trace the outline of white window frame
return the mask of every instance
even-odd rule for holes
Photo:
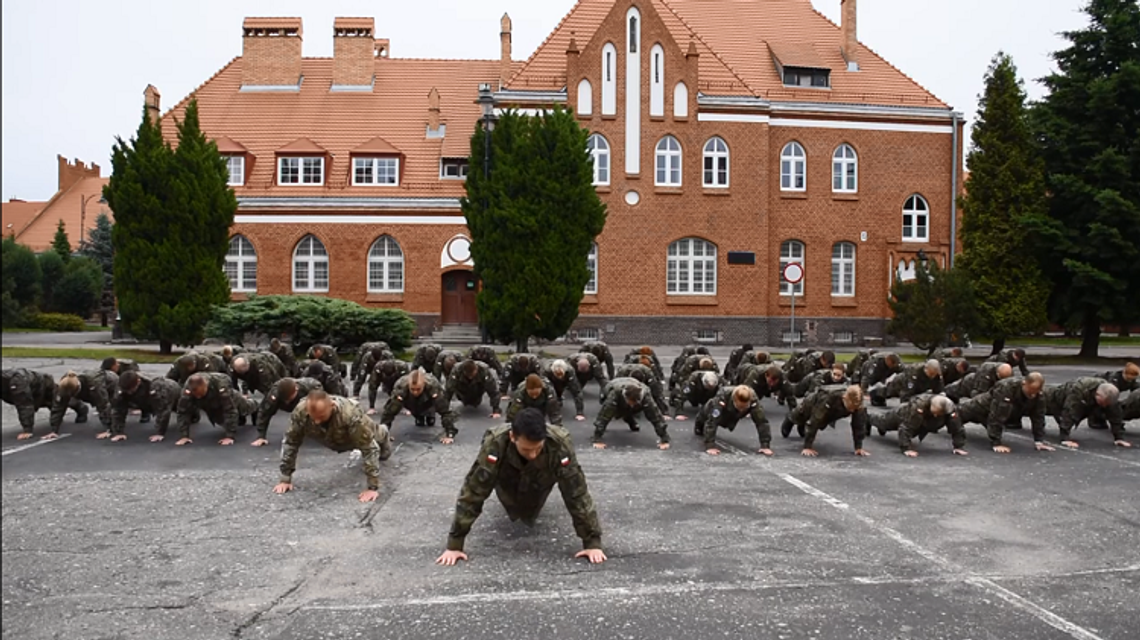
[[[806,191],[806,151],[802,145],[795,141],[790,141],[782,148],[780,159],[780,191],[801,192]],[[801,184],[797,187],[794,180],[797,176],[801,178]]]
[[[245,170],[244,155],[225,155],[224,157],[226,164],[228,174],[227,181],[227,186],[240,186],[244,185]],[[236,174],[238,180],[234,180]]]
[[[714,136],[707,141],[704,147],[703,154],[702,179],[704,188],[728,188],[730,179],[730,153],[726,142],[720,136]],[[723,184],[719,176],[723,171]],[[710,172],[709,163],[711,159],[712,167]],[[713,179],[711,183],[709,180],[710,173]]]
[[[839,146],[833,154],[832,167],[832,190],[836,193],[858,193],[858,154],[850,144],[844,143]]]
[[[441,158],[440,163],[440,179],[445,180],[466,180],[468,174],[470,170],[470,164],[466,159],[456,158]],[[453,176],[446,175],[446,169],[449,165],[459,167],[459,173],[462,175]]]
[[[794,285],[787,282],[784,278],[783,272],[787,264],[794,262],[804,265],[806,258],[806,246],[803,242],[796,240],[786,240],[781,243],[778,274],[780,290],[779,296],[793,296],[793,288],[795,297],[802,297],[804,293],[804,279]],[[798,246],[798,254],[794,251]]]
[[[329,292],[330,268],[330,261],[327,248],[315,235],[308,234],[299,241],[295,247],[292,257],[292,291],[300,293]],[[326,276],[323,287],[317,286],[316,271],[317,265],[323,263]],[[306,269],[305,283],[299,287],[297,277],[299,263],[304,265]],[[306,253],[302,254],[301,252],[308,242]],[[316,251],[319,246],[321,253]]]
[[[600,134],[595,133],[588,136],[587,149],[593,158],[593,186],[608,186],[610,183],[610,176],[612,172],[612,157],[609,144],[605,137]],[[604,181],[601,176],[603,163],[604,165]]]
[[[366,156],[364,157],[352,157],[352,186],[398,187],[400,182],[400,158],[391,156]],[[394,182],[379,182],[381,163],[386,165],[390,163],[394,169]],[[358,180],[358,167],[367,168],[373,180],[368,182]]]
[[[717,246],[708,241],[694,236],[675,240],[667,249],[666,291],[667,295],[715,296],[717,285]],[[702,291],[696,291],[696,281],[700,276]],[[712,272],[711,285],[706,275]],[[700,247],[701,255],[696,255],[696,247]]]
[[[598,247],[597,243],[592,243],[591,247],[587,256],[587,267],[592,274],[590,279],[587,283],[584,290],[584,294],[589,295],[596,295],[598,291]]]
[[[831,296],[836,297],[854,297],[856,288],[856,245],[850,242],[842,241],[834,244],[832,254],[832,281]],[[850,288],[844,287],[844,277],[850,275]],[[845,249],[850,249],[850,256],[846,255]]]
[[[224,263],[223,270],[230,282],[231,292],[246,293],[256,292],[257,274],[257,254],[251,242],[244,235],[236,234],[231,237]],[[252,281],[252,287],[244,286],[247,281]],[[233,273],[231,277],[231,264]]]
[[[593,101],[592,85],[590,81],[584,78],[579,82],[577,94],[577,116],[592,116],[592,99]]]
[[[369,293],[403,293],[405,285],[406,277],[405,261],[401,246],[392,236],[385,234],[376,239],[369,249],[367,271],[367,284]],[[399,277],[399,287],[392,286],[393,270],[394,265],[398,265]],[[380,287],[374,285],[374,275],[379,275]],[[377,255],[377,249],[382,249],[382,255]],[[391,253],[394,249],[396,254]]]
[[[683,182],[682,163],[683,150],[678,140],[673,135],[665,135],[657,144],[655,148],[655,186],[674,187],[681,187]],[[665,180],[661,180],[663,171]],[[674,173],[677,180],[672,180]],[[664,168],[661,167],[664,160]]]
[[[929,241],[930,223],[930,209],[929,202],[919,194],[913,194],[904,202],[902,224],[902,242],[908,242],[925,243]],[[924,231],[920,236],[917,232],[919,227]],[[911,219],[911,225],[906,224],[909,215]],[[920,202],[923,208],[917,207]],[[918,224],[921,219],[922,225]],[[908,236],[908,227],[910,231]]]
[[[323,186],[325,169],[324,162],[326,158],[319,156],[278,156],[278,185],[283,186]],[[287,164],[291,164],[296,161],[297,182],[286,182],[284,179],[284,170]],[[319,168],[320,180],[316,182],[310,181],[306,181],[306,169],[310,169],[314,161]]]

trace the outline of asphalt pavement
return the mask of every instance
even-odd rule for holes
[[[205,422],[195,426],[193,446],[147,442],[153,427],[129,418],[125,443],[94,440],[98,420],[75,426],[69,412],[60,441],[15,441],[19,426],[11,406],[2,406],[3,639],[468,638],[536,637],[657,639],[662,638],[1133,640],[1140,635],[1140,451],[1114,448],[1107,432],[1079,428],[1080,451],[1034,452],[1027,430],[1010,433],[1011,455],[992,454],[982,427],[969,425],[969,458],[954,457],[945,432],[924,440],[919,459],[903,458],[893,437],[869,437],[870,458],[854,458],[846,420],[819,436],[820,459],[801,458],[799,439],[774,437],[775,458],[758,455],[755,431],[747,421],[723,437],[725,456],[707,456],[689,421],[669,422],[674,448],[658,452],[650,425],[633,434],[619,421],[610,425],[605,452],[589,447],[599,390],[593,383],[586,389],[587,422],[576,422],[569,401],[564,412],[602,522],[608,562],[595,567],[570,558],[581,547],[561,501],[553,495],[535,529],[511,523],[493,497],[466,542],[471,561],[449,569],[432,564],[445,543],[457,493],[490,420],[487,407],[461,409],[457,444],[438,444],[439,428],[414,427],[410,416],[396,418],[397,451],[383,466],[381,499],[370,506],[355,501],[365,482],[359,463],[309,442],[301,449],[293,494],[273,495],[286,414],[272,420],[271,447],[253,448],[254,429],[246,425],[232,448],[215,445],[222,432]],[[4,367],[29,366],[59,374],[95,361],[4,360]],[[1049,382],[1059,382],[1093,370],[1042,367]],[[763,403],[775,431],[787,411],[770,399]],[[47,411],[39,412],[36,435],[47,433]],[[1140,423],[1131,423],[1128,434],[1140,444]],[[148,373],[163,373],[165,365],[144,365]]]

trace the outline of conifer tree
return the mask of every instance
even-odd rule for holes
[[[70,260],[71,254],[71,247],[64,222],[61,218],[58,222],[57,229],[53,237],[52,250],[58,254],[65,263]]]
[[[87,241],[80,250],[80,254],[93,260],[99,264],[103,273],[103,289],[100,299],[100,308],[103,318],[103,326],[107,326],[107,316],[114,308],[113,257],[114,253],[112,237],[113,224],[106,212],[100,212],[96,218],[95,226],[88,235]]]

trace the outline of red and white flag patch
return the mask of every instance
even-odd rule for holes
[[[492,454],[488,454],[486,458],[489,463],[493,464],[497,463],[498,459],[498,457]]]
[[[565,467],[569,465],[571,460],[570,457],[565,457],[560,460],[561,466]]]

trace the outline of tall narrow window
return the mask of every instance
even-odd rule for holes
[[[390,236],[384,235],[376,240],[369,251],[368,260],[368,291],[380,293],[402,292],[404,288],[404,258],[399,244]]]
[[[796,142],[791,142],[783,147],[781,154],[781,190],[788,191],[806,191],[806,154],[802,146]]]
[[[325,247],[319,240],[312,235],[308,235],[299,242],[294,252],[293,269],[293,292],[327,292],[329,288],[329,257]]]
[[[585,287],[584,293],[591,295],[597,294],[598,288],[597,284],[598,268],[598,245],[593,242],[587,257],[587,266],[590,272],[590,278]]]
[[[637,53],[638,33],[637,29],[638,27],[638,20],[636,16],[632,16],[629,20],[629,30],[630,34],[629,37],[630,47],[629,49],[630,53]]]
[[[610,151],[608,143],[604,137],[599,134],[592,134],[588,139],[587,148],[593,159],[594,176],[593,185],[608,185],[610,182]]]
[[[661,139],[656,148],[656,169],[655,184],[659,186],[680,186],[682,182],[681,165],[682,156],[680,143],[671,135]]]
[[[578,85],[577,102],[577,115],[582,116],[587,116],[592,114],[592,84],[586,79],[582,79]]]
[[[833,245],[831,284],[832,296],[841,296],[845,297],[854,296],[855,282],[855,244],[847,242],[840,242]]]
[[[803,280],[793,285],[784,279],[784,268],[791,263],[804,263],[805,247],[803,243],[795,240],[789,240],[781,243],[779,280],[780,290],[780,295],[790,296],[792,295],[799,296],[803,296]]]
[[[667,255],[667,294],[691,294],[712,295],[716,294],[716,247],[711,243],[698,238],[685,238],[669,244]]]
[[[255,292],[257,276],[257,256],[252,244],[243,235],[236,235],[231,238],[224,264],[224,272],[229,280],[231,292]]]
[[[602,63],[602,90],[601,113],[605,116],[616,115],[616,75],[615,71],[616,61],[616,48],[612,43],[608,43],[603,46]]]
[[[231,186],[240,186],[244,184],[244,177],[245,173],[244,162],[244,156],[238,155],[224,156],[226,161],[228,177],[227,184]]]
[[[841,193],[857,193],[857,170],[858,160],[854,149],[849,144],[843,144],[838,147],[833,155],[833,191]]]
[[[651,50],[651,57],[652,71],[650,89],[650,115],[654,117],[663,117],[665,112],[664,101],[664,51],[661,45],[655,44]]]
[[[680,82],[675,85],[673,100],[673,104],[674,118],[680,119],[683,118],[688,118],[688,91],[687,86],[684,82]]]
[[[706,144],[704,148],[704,155],[703,186],[713,188],[727,188],[729,183],[729,153],[726,143],[719,137],[713,137]]]
[[[921,196],[916,194],[907,198],[903,211],[903,219],[902,240],[914,242],[924,242],[928,240],[928,225],[929,207],[927,201]]]

